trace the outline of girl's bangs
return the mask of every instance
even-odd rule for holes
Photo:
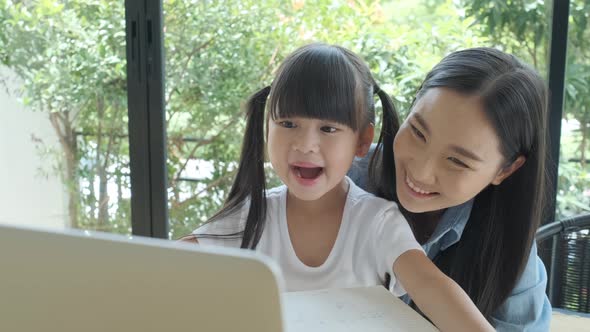
[[[316,53],[308,55],[304,54],[285,65],[273,84],[271,89],[270,108],[270,114],[274,119],[300,117],[331,121],[345,125],[356,131],[361,126],[363,113],[363,100],[366,94],[353,66],[340,54],[333,52]]]

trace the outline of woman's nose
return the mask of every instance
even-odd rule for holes
[[[427,185],[435,184],[436,175],[435,177],[436,167],[436,159],[430,156],[426,156],[422,158],[415,159],[411,166],[410,172],[414,180]]]

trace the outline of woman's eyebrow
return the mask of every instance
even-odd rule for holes
[[[451,145],[450,148],[453,151],[467,158],[477,161],[481,162],[484,160],[478,156],[474,153],[460,146],[456,145]]]
[[[419,114],[418,113],[414,113],[413,116],[415,119],[420,125],[423,128],[426,133],[430,135],[430,129],[423,117]]]
[[[457,145],[452,145],[451,144],[450,149],[456,153],[461,155],[465,157],[479,162],[483,162],[483,159],[473,152],[467,149]],[[413,116],[415,120],[419,123],[426,133],[430,135],[430,129],[425,120],[419,113],[414,113]]]

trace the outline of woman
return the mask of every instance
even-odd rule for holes
[[[410,113],[395,135],[398,122],[393,113],[385,111],[383,117],[384,130],[371,158],[358,159],[348,174],[357,184],[380,196],[398,203],[428,255],[438,267],[463,287],[486,318],[500,331],[547,331],[552,310],[545,294],[546,270],[537,255],[534,236],[543,215],[546,181],[545,173],[547,92],[544,82],[537,73],[512,56],[491,48],[475,48],[452,53],[435,66],[423,82],[412,105]]]

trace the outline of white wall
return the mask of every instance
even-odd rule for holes
[[[5,86],[0,83],[0,223],[49,227],[63,228],[67,221],[67,196],[64,187],[56,174],[50,174],[48,179],[40,175],[39,168],[50,162],[41,159],[37,152],[32,139],[32,135],[41,139],[47,144],[58,147],[57,138],[49,121],[47,113],[41,112],[33,112],[25,108],[12,93],[7,93]],[[14,74],[10,72],[5,68],[0,67],[0,80],[7,81],[9,90],[15,91],[19,83]]]

